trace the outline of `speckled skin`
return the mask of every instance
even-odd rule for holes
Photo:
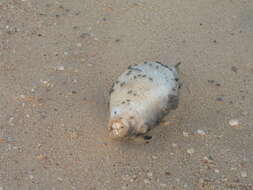
[[[171,110],[176,108],[178,103],[179,87],[178,71],[176,66],[169,66],[162,64],[159,62],[145,62],[142,64],[131,66],[122,74],[120,75],[118,79],[113,85],[110,91],[110,119],[108,127],[112,138],[120,139],[139,136],[143,135],[158,124],[161,119],[165,115]]]

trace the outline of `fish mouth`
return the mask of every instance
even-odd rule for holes
[[[120,121],[112,121],[108,128],[109,132],[109,137],[115,140],[119,140],[127,138],[129,135],[129,127],[125,125]]]

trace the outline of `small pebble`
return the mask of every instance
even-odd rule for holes
[[[153,154],[152,159],[154,159],[154,160],[158,159],[158,157],[154,155]]]
[[[64,180],[60,177],[58,177],[57,180],[61,182]]]
[[[14,118],[15,117],[10,117],[8,121],[8,124],[12,126],[15,124],[13,122]]]
[[[189,133],[184,131],[183,132],[183,136],[185,137],[189,137]]]
[[[246,171],[242,171],[241,173],[241,177],[246,178],[247,176],[247,172]]]
[[[148,179],[144,179],[144,183],[146,184],[150,184],[150,180]]]
[[[55,70],[57,71],[61,71],[65,70],[64,66],[56,66]]]
[[[187,152],[188,154],[192,154],[196,151],[192,148],[188,149],[187,148]]]
[[[29,175],[29,177],[31,180],[35,178],[34,177],[33,175]]]
[[[239,120],[237,119],[232,119],[229,121],[229,125],[233,127],[240,125],[239,124]]]
[[[217,169],[214,169],[215,174],[216,173],[217,173],[221,172]]]
[[[198,136],[199,135],[205,136],[206,134],[207,133],[203,130],[199,129],[197,131]]]
[[[40,161],[48,159],[47,158],[47,156],[42,154],[40,154],[36,156],[37,160],[41,160]]]

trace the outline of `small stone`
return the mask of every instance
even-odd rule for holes
[[[152,159],[154,159],[154,160],[158,159],[158,157],[154,155],[153,154]]]
[[[134,174],[130,180],[130,182],[134,182],[137,178],[136,174],[135,176]]]
[[[47,158],[47,156],[42,154],[40,154],[36,156],[37,160],[41,160],[40,161],[48,159]]]
[[[14,118],[15,117],[10,117],[8,121],[8,124],[12,126],[15,124],[13,122]]]
[[[217,169],[214,169],[215,174],[216,173],[217,173],[221,172]]]
[[[153,175],[152,172],[148,172],[147,174],[148,178],[152,178]]]
[[[185,137],[189,137],[189,133],[184,131],[183,132],[183,136]]]
[[[65,70],[64,66],[56,66],[55,70],[57,71],[61,71]]]
[[[29,177],[31,180],[35,178],[34,177],[33,175],[29,175]]]
[[[241,177],[246,178],[247,176],[247,172],[246,171],[242,171],[241,173]]]
[[[166,170],[165,175],[170,176],[171,174],[171,172],[167,171]]]
[[[150,180],[148,179],[144,179],[144,183],[146,184],[150,184]]]
[[[206,132],[204,130],[198,129],[197,132],[198,135],[205,136],[206,134]]]
[[[65,55],[66,55],[70,54],[67,52],[62,53]]]
[[[61,182],[64,180],[60,177],[58,177],[57,180]]]
[[[188,154],[192,154],[196,151],[192,148],[188,149],[187,148],[187,152]]]
[[[229,125],[233,127],[238,126],[239,126],[239,120],[237,119],[232,119],[229,121]]]

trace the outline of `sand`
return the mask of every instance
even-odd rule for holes
[[[253,189],[253,58],[253,0],[141,0],[136,1],[132,0],[71,0],[0,0],[0,7],[0,190],[106,190],[135,189],[212,190],[249,190]],[[159,61],[165,64],[174,64],[181,62],[181,78],[183,85],[178,109],[170,113],[163,124],[152,131],[152,140],[147,144],[114,142],[108,139],[107,123],[109,115],[108,110],[108,92],[113,81],[130,65],[145,61]]]

